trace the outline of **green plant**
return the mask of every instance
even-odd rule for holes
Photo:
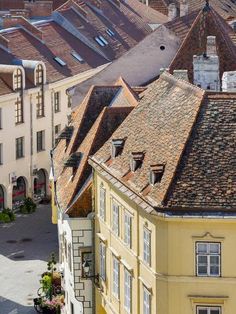
[[[29,197],[24,200],[24,204],[20,206],[20,212],[24,214],[27,214],[35,212],[36,208],[36,205],[30,197]]]
[[[15,215],[11,209],[7,208],[5,209],[3,209],[2,213],[3,213],[9,216],[10,220],[10,221],[14,221],[15,219]]]
[[[6,214],[2,212],[0,214],[0,221],[4,223],[8,223],[12,221],[11,220],[9,216],[9,215]]]
[[[49,294],[51,289],[52,289],[52,279],[51,275],[44,275],[40,281],[40,282],[42,286],[42,288],[45,293],[45,294]]]

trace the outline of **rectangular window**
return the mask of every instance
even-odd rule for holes
[[[151,260],[150,256],[151,258],[151,233],[148,229],[144,228],[143,231],[143,259],[149,266],[150,264]]]
[[[20,138],[16,138],[16,159],[18,159],[24,157],[24,137],[18,137]]]
[[[196,314],[219,314],[223,313],[221,311],[221,307],[209,306],[205,307],[207,306],[197,306],[197,310]]]
[[[3,145],[4,144],[0,143],[0,165],[4,164],[3,163]]]
[[[151,295],[147,288],[144,285],[143,290],[143,314],[151,314]]]
[[[55,92],[54,95],[54,112],[56,113],[60,111],[60,94],[59,92]]]
[[[116,36],[115,35],[115,34],[111,29],[107,29],[106,32],[110,37]]]
[[[62,66],[66,66],[66,64],[62,59],[58,57],[54,57],[53,59],[61,66],[64,67]]]
[[[116,233],[114,234],[119,235],[119,206],[113,199],[112,206],[113,213],[112,226],[112,230]]]
[[[22,98],[20,97],[18,97],[15,103],[15,122],[16,124],[21,123],[23,123],[23,105]]]
[[[85,264],[89,265],[89,272],[86,274],[85,275],[84,268],[83,266],[82,268],[82,277],[85,278],[89,276],[92,276],[93,274],[93,265],[92,252],[90,251],[81,251],[81,265],[85,265],[83,264],[87,263]]]
[[[58,136],[61,130],[61,124],[59,124],[55,126],[55,136]]]
[[[131,237],[132,223],[132,219],[129,213],[125,212],[124,217],[124,240],[125,244],[127,244],[130,249],[131,247]]]
[[[37,99],[37,104],[36,113],[37,117],[43,117],[44,115],[44,107],[43,92],[44,91],[40,90],[37,95],[36,97]]]
[[[70,303],[70,307],[71,311],[70,309],[70,314],[74,314],[74,305],[71,301]]]
[[[196,261],[197,276],[220,276],[220,265],[221,251],[221,247],[220,243],[196,242]]]
[[[94,38],[97,43],[102,47],[104,47],[108,45],[108,44],[107,40],[102,36],[101,35],[97,36]]]
[[[106,247],[104,243],[102,242],[100,242],[100,249],[99,247],[100,251],[100,271],[99,271],[101,279],[105,281],[106,279]]]
[[[131,313],[132,297],[132,277],[130,273],[129,273],[127,269],[125,269],[124,272],[125,277],[124,284],[124,307],[127,313]]]
[[[45,150],[45,131],[38,131],[37,134],[37,152],[39,152]]]
[[[119,262],[113,255],[113,287],[112,291],[114,296],[118,299],[119,299]]]
[[[106,203],[106,191],[104,187],[103,186],[102,184],[100,187],[100,218],[105,221],[105,217]]]

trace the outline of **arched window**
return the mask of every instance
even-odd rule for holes
[[[17,69],[14,75],[14,85],[16,90],[18,90],[22,89],[22,71],[19,69]]]
[[[39,64],[36,69],[36,85],[44,83],[43,82],[43,66],[40,64]]]
[[[4,200],[5,202],[4,197],[4,191],[2,186],[0,184],[0,210],[3,210],[4,208]]]

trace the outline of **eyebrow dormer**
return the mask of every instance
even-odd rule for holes
[[[156,183],[160,182],[164,173],[165,168],[165,164],[155,164],[157,165],[152,165],[150,166],[149,181],[151,185],[155,185]]]
[[[112,158],[114,158],[118,156],[122,152],[124,145],[125,139],[112,139],[111,155]]]
[[[143,165],[142,164],[144,157],[144,152],[132,152],[130,158],[130,168],[132,172],[134,172],[139,168]]]

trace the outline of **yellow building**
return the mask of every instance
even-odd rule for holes
[[[236,227],[235,136],[236,126],[231,117],[236,114],[236,95],[231,93],[208,92],[164,72],[157,82],[152,83],[144,93],[140,103],[114,133],[111,138],[90,160],[94,173],[95,225],[95,273],[99,274],[99,283],[96,288],[96,313],[171,314],[233,314],[236,310],[236,254],[234,250],[236,238]]]

